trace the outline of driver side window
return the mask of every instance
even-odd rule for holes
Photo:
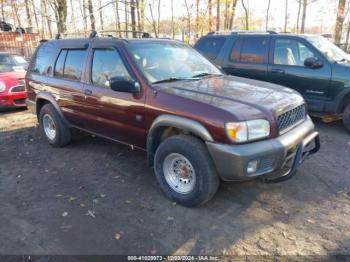
[[[274,54],[274,61],[273,59],[274,64],[280,65],[299,66],[304,66],[304,61],[308,58],[310,58],[315,57],[314,53],[306,46],[301,42],[297,40],[289,39],[276,39],[275,41]]]
[[[124,77],[130,80],[131,78],[119,54],[116,50],[112,49],[95,49],[93,54],[92,71],[92,83],[96,85],[110,88],[110,79],[114,77]]]

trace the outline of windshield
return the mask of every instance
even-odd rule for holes
[[[209,75],[220,75],[222,74],[219,69],[214,66],[214,65],[192,48],[181,43],[171,42],[155,42],[151,43],[139,42],[137,43],[131,43],[129,46],[129,51],[131,52],[139,67],[149,81],[153,83],[160,82],[167,80],[174,80],[189,79]]]
[[[318,37],[307,37],[307,38],[311,43],[314,46],[322,53],[331,61],[335,62],[350,61],[350,56],[338,47],[331,42],[325,38],[320,36]]]

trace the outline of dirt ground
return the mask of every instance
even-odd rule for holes
[[[317,128],[321,135],[322,148],[319,153],[305,162],[296,177],[285,183],[269,185],[255,181],[240,183],[223,183],[214,199],[203,207],[187,208],[172,203],[164,197],[158,186],[152,170],[147,167],[145,153],[102,139],[86,135],[77,136],[71,145],[60,149],[52,148],[41,136],[37,127],[36,117],[27,111],[0,113],[0,254],[196,254],[263,255],[313,255],[350,254],[350,137],[339,123],[325,124],[315,120]]]

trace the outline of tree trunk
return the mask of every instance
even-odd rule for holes
[[[231,15],[229,23],[229,28],[227,29],[232,30],[233,28],[234,21],[236,10],[236,8],[238,0],[233,0],[231,12],[232,12]]]
[[[4,0],[1,0],[1,11],[2,21],[3,21],[7,20],[5,19],[4,4]]]
[[[268,5],[266,11],[266,21],[265,19],[266,25],[265,24],[266,31],[268,31],[269,25],[268,26],[269,20],[269,12],[270,8],[271,0],[268,0]]]
[[[140,7],[140,0],[136,0],[136,7],[137,19],[138,23],[137,21],[138,29],[138,31],[141,32],[142,30],[141,26],[141,22]]]
[[[338,4],[336,22],[334,34],[334,43],[336,44],[340,44],[342,35],[342,32],[345,15],[345,10],[346,0],[339,0]]]
[[[104,30],[104,26],[103,13],[101,0],[99,0],[99,12],[100,22],[102,32]]]
[[[284,28],[284,32],[287,32],[288,18],[288,0],[285,0],[285,19]]]
[[[81,1],[83,2],[79,1],[81,12],[82,18],[83,16],[83,22],[85,36],[87,33],[87,17],[86,8],[86,4],[85,0],[83,0]]]
[[[73,31],[76,32],[76,27],[75,14],[75,10],[73,4],[73,0],[70,0],[71,10],[72,23]]]
[[[188,5],[187,0],[185,0],[185,4],[187,13],[187,22],[188,34],[188,38],[187,43],[189,44],[191,40],[191,18],[190,7]]]
[[[217,12],[216,17],[216,31],[219,31],[220,29],[220,0],[217,0],[217,10],[216,14]]]
[[[172,31],[172,39],[175,39],[175,28],[174,19],[173,4],[173,0],[171,0],[171,15]]]
[[[96,30],[95,23],[94,11],[93,10],[92,0],[88,0],[88,7],[90,20],[91,30],[95,31]]]
[[[208,8],[209,22],[208,26],[209,28],[209,32],[213,31],[212,30],[212,0],[208,0]]]
[[[145,0],[140,0],[140,17],[141,31],[144,31],[145,19]]]
[[[30,11],[29,4],[28,0],[25,0],[25,6],[27,18],[28,27],[32,27],[33,26],[32,23],[32,19]]]
[[[241,1],[245,14],[245,29],[248,30],[249,30],[249,12],[248,8],[245,3],[244,0]]]
[[[200,0],[196,0],[196,34],[198,34],[199,30],[199,8]]]
[[[119,1],[117,0],[115,2],[115,9],[116,27],[117,35],[120,37],[122,37],[121,32],[120,22],[119,13]]]
[[[131,0],[130,4],[131,16],[132,31],[132,35],[134,39],[135,38],[137,37],[136,28],[136,17],[135,10],[136,12],[135,5],[135,0]]]
[[[345,51],[348,52],[350,50],[349,45],[350,29],[350,19],[349,19],[347,31],[345,45]]]
[[[229,26],[229,13],[228,15],[229,9],[229,1],[227,0],[225,0],[225,6],[224,21],[224,30],[227,30]]]
[[[160,14],[161,9],[161,5],[160,4],[161,0],[158,0],[158,16],[157,27],[158,35],[159,37],[160,29],[160,16],[161,12]]]
[[[34,16],[37,29],[39,32],[39,25],[36,7],[34,1],[35,0],[31,0],[33,11]],[[42,0],[41,2],[43,2]]]
[[[49,34],[51,39],[52,38],[53,38],[52,28],[51,26],[51,22],[48,16],[47,17],[48,11],[47,4],[46,0],[44,0],[42,1],[44,10],[45,16],[47,23]],[[41,18],[44,20],[44,17]]]
[[[129,36],[128,31],[128,5],[127,1],[124,2],[125,6],[124,10],[125,20],[125,37],[128,38],[128,34]]]
[[[301,0],[296,0],[298,1],[298,5],[297,20],[296,29],[296,33],[299,33],[300,17],[301,10],[302,4]]]
[[[300,31],[301,33],[305,33],[305,28],[306,18],[307,10],[308,0],[303,0],[303,9],[302,16],[301,27]]]
[[[17,2],[15,1],[11,1],[12,12],[13,12],[14,17],[14,21],[17,20],[17,23],[20,28],[21,26],[21,22],[19,17],[18,10]]]
[[[152,6],[150,3],[149,6],[152,22],[153,30],[156,38],[158,38],[158,35],[156,27],[156,22],[153,15]]]
[[[57,24],[58,33],[60,33],[65,34],[67,31],[66,23],[67,17],[67,1],[65,0],[56,0],[56,5],[55,5],[57,10],[56,11],[58,19]]]

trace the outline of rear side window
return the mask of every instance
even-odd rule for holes
[[[63,75],[64,78],[74,80],[80,80],[82,72],[84,62],[86,54],[86,50],[68,50],[64,66]]]
[[[226,39],[223,37],[214,37],[210,38],[205,38],[200,41],[196,46],[195,48],[200,52],[210,59],[213,60],[216,58],[224,44]]]
[[[240,62],[257,63],[263,63],[267,45],[267,37],[261,36],[257,36],[259,37],[247,37],[243,39],[242,47],[241,52],[240,58]]]
[[[63,77],[63,73],[65,60],[66,58],[67,50],[62,50],[60,53],[60,54],[58,58],[55,66],[54,75],[59,77]]]
[[[50,62],[54,55],[56,50],[55,46],[52,43],[48,42],[41,45],[34,58],[33,63],[31,67],[31,72],[34,73],[41,74],[45,74]]]

